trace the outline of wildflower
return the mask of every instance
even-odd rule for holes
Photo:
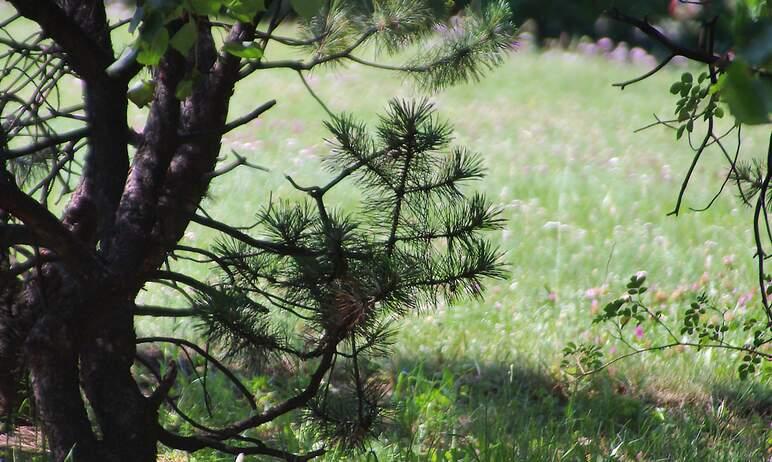
[[[641,324],[637,325],[634,331],[634,334],[639,340],[643,338],[644,334],[644,331],[641,325],[639,325]]]
[[[645,271],[638,271],[635,275],[635,279],[637,283],[642,283],[646,280],[647,274],[647,272]]]
[[[737,302],[737,308],[744,308],[753,297],[753,292],[749,292],[740,296]]]

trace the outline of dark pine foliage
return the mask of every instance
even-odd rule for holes
[[[451,144],[451,128],[437,118],[429,102],[392,101],[373,133],[351,116],[338,116],[326,124],[331,133],[331,153],[324,162],[334,178],[324,186],[302,187],[292,182],[310,197],[304,202],[271,204],[259,215],[263,232],[279,245],[274,249],[257,249],[235,240],[221,241],[215,250],[222,264],[222,284],[200,303],[202,327],[209,338],[232,355],[265,365],[278,358],[287,356],[304,361],[317,359],[331,364],[318,394],[305,413],[324,440],[337,442],[343,448],[359,448],[383,419],[387,397],[383,384],[373,375],[371,360],[387,351],[395,321],[406,314],[432,308],[440,299],[453,300],[463,295],[480,296],[485,278],[500,278],[503,274],[500,251],[481,237],[481,232],[500,228],[499,212],[481,194],[467,194],[464,185],[485,175],[478,156]],[[327,193],[337,187],[359,187],[363,197],[359,210],[342,210],[327,202]]]

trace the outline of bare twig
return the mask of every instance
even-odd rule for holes
[[[701,144],[694,155],[689,168],[682,182],[681,188],[680,188],[675,206],[673,210],[667,214],[668,216],[673,215],[677,216],[679,214],[684,195],[694,170],[701,156],[704,151],[709,140],[711,139],[713,126],[713,119],[711,116],[708,121],[708,128],[705,136]]]
[[[654,68],[650,71],[638,77],[624,82],[616,83],[612,84],[612,86],[618,87],[622,90],[624,90],[626,86],[642,81],[650,77],[666,66],[676,55],[675,54],[671,54],[662,61]]]
[[[235,129],[252,121],[270,109],[276,104],[276,100],[270,100],[255,109],[249,113],[230,122],[225,124],[222,129],[203,131],[188,133],[182,133],[179,135],[180,141],[187,142],[203,137],[225,134]]]
[[[664,46],[675,56],[683,56],[695,61],[707,64],[715,64],[722,58],[714,54],[707,53],[702,50],[687,48],[675,43],[652,25],[646,21],[623,14],[615,8],[610,10],[606,11],[606,15],[615,20],[629,24],[637,28],[657,42]]]
[[[226,174],[240,166],[246,166],[256,170],[265,171],[269,171],[267,168],[256,165],[249,162],[246,157],[239,155],[236,151],[232,150],[232,154],[236,157],[236,160],[229,164],[213,171],[205,175],[205,179],[211,180],[212,179]]]

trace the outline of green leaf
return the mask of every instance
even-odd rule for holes
[[[748,10],[748,12],[752,21],[758,21],[763,15],[768,14],[767,5],[767,0],[742,0],[742,2]]]
[[[677,130],[676,138],[679,139],[681,138],[683,134],[685,129],[686,129],[686,125],[681,125]]]
[[[290,3],[294,11],[300,16],[307,19],[319,14],[324,4],[324,0],[290,0]]]
[[[224,43],[223,49],[230,54],[241,58],[252,59],[260,59],[263,55],[263,50],[258,47],[254,42],[240,42],[230,41]]]
[[[693,77],[691,73],[686,72],[684,73],[683,73],[681,77],[681,81],[686,84],[691,84],[693,81]]]
[[[193,84],[193,78],[186,78],[178,83],[175,92],[175,97],[179,100],[183,100],[192,94]]]
[[[754,77],[747,65],[736,60],[726,72],[726,78],[721,88],[722,96],[735,118],[740,122],[748,124],[764,124],[770,122],[770,112],[772,112],[772,84]]]
[[[131,86],[127,93],[127,97],[138,107],[143,107],[153,100],[155,85],[153,81],[142,80]]]
[[[193,12],[198,15],[207,16],[214,16],[218,14],[223,3],[219,0],[189,0]]]
[[[229,0],[226,4],[231,15],[240,21],[245,22],[251,22],[255,19],[256,14],[266,9],[264,0]]]
[[[737,56],[751,65],[759,67],[769,67],[772,62],[772,21],[768,21],[764,27],[754,31],[750,35],[746,44],[737,50]]]
[[[187,56],[187,54],[195,42],[197,37],[197,28],[196,23],[191,21],[182,26],[173,36],[170,41],[171,46],[182,54]]]
[[[679,80],[679,82],[675,82],[670,88],[670,92],[675,95],[679,93],[680,93],[682,84]]]
[[[163,55],[166,51],[169,41],[169,36],[168,32],[165,28],[161,27],[154,35],[150,41],[141,41],[141,49],[136,58],[138,62],[144,65],[153,66],[157,65]]]

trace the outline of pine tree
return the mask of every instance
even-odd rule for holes
[[[260,248],[236,239],[221,241],[216,253],[222,264],[222,281],[213,294],[201,298],[200,308],[206,334],[231,355],[266,361],[274,354],[285,354],[302,361],[319,358],[318,371],[329,369],[329,380],[318,374],[313,386],[324,388],[314,398],[306,414],[322,438],[346,448],[360,448],[379,422],[387,403],[381,383],[368,374],[370,360],[387,352],[395,321],[407,313],[428,310],[441,299],[453,300],[462,295],[481,296],[483,279],[502,277],[501,255],[479,233],[500,227],[498,212],[481,194],[464,194],[464,183],[484,176],[479,158],[461,148],[450,147],[450,127],[438,120],[430,103],[392,101],[373,135],[350,116],[339,116],[326,124],[332,134],[332,155],[325,160],[334,178],[324,186],[296,187],[308,194],[307,202],[270,204],[259,216],[265,234],[271,237],[273,246]],[[333,208],[324,198],[335,187],[349,188],[358,185],[364,196],[360,209],[347,211]],[[339,390],[334,395],[327,392],[331,386]],[[333,375],[333,367],[343,372]]]

